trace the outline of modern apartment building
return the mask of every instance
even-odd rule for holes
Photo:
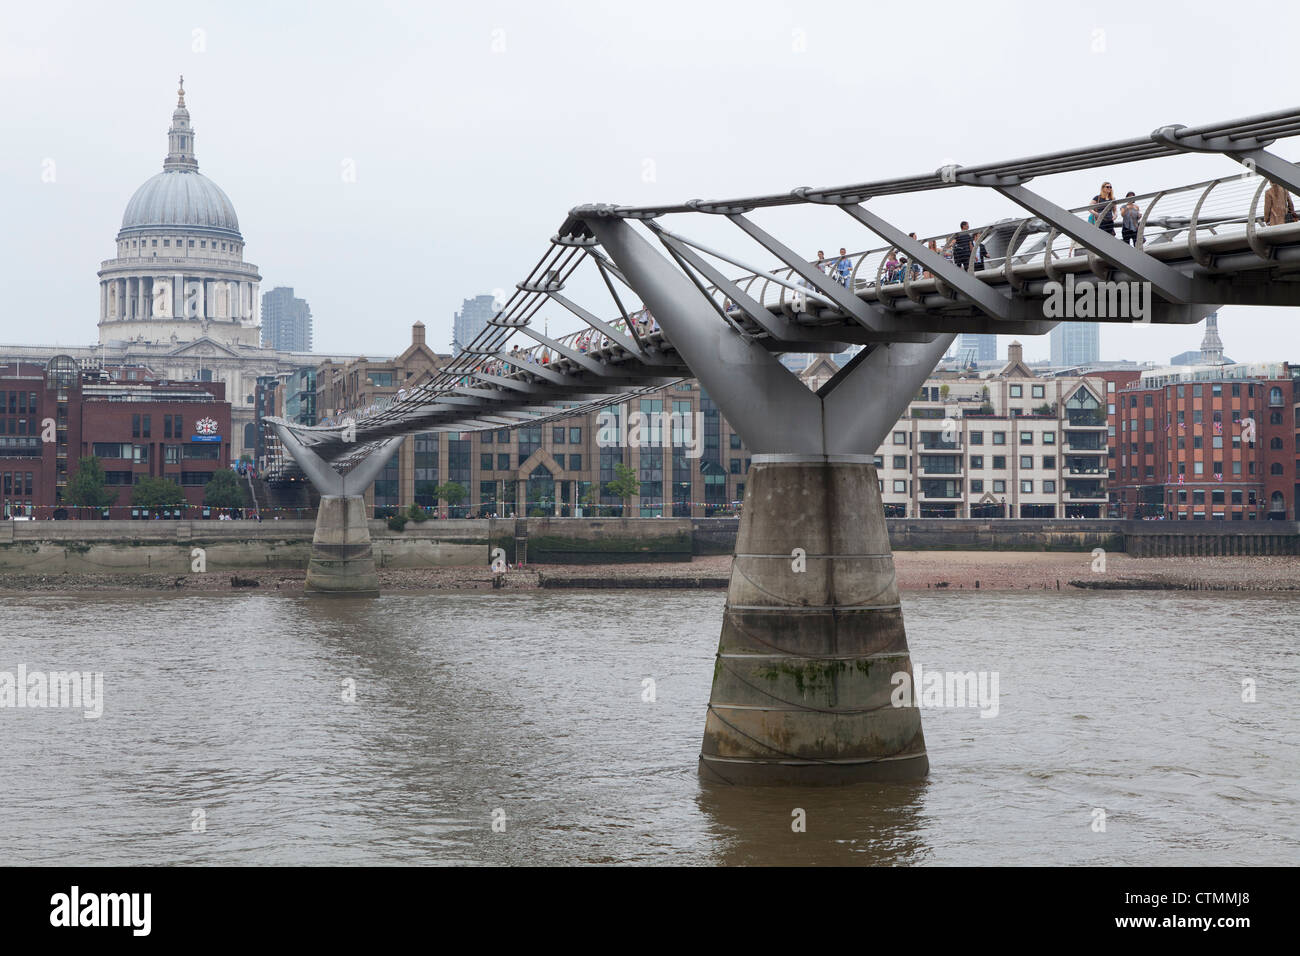
[[[1092,376],[1038,377],[1024,364],[1021,344],[1013,341],[1006,366],[989,378],[955,376],[930,379],[875,454],[886,515],[896,517],[1006,517],[1029,518],[1102,517],[1106,514],[1107,452],[1106,381]]]

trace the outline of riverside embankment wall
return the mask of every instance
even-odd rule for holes
[[[315,525],[311,519],[264,522],[236,521],[0,521],[0,573],[189,573],[198,547],[209,570],[305,569]],[[513,565],[522,556],[529,565],[689,561],[695,555],[732,553],[739,519],[692,519],[532,518],[528,519],[458,519],[408,523],[403,532],[391,532],[382,520],[369,522],[376,562],[381,567],[424,567],[486,564],[497,547]],[[1041,520],[888,519],[890,538],[894,550],[1089,551],[1098,548],[1137,556],[1300,554],[1300,524],[1293,522],[1176,522]]]

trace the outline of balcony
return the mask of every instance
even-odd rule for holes
[[[921,476],[938,478],[951,477],[959,477],[963,476],[964,472],[960,465],[959,459],[959,466],[955,469],[936,470],[936,469],[924,466],[918,466],[917,475]]]
[[[916,449],[926,452],[955,453],[961,453],[965,450],[960,442],[947,442],[939,441],[931,444],[919,443]]]
[[[1086,454],[1104,456],[1108,455],[1108,448],[1106,444],[1099,442],[1087,442],[1083,444],[1067,441],[1060,446],[1062,452],[1072,454]]]
[[[932,493],[923,491],[919,496],[922,501],[933,502],[960,502],[964,500],[963,495],[958,492],[947,492],[947,491]]]
[[[919,499],[926,501],[963,501],[962,488],[963,482],[959,480],[931,480],[920,481],[920,490]]]
[[[1063,472],[1068,476],[1075,476],[1086,477],[1090,476],[1101,477],[1107,476],[1109,469],[1103,464],[1085,463],[1081,461],[1067,461]]]

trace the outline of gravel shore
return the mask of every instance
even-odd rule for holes
[[[1184,589],[1275,591],[1300,591],[1300,556],[1132,558],[1122,553],[1106,553],[1103,565],[1088,552],[924,552],[900,551],[893,556],[901,590],[1003,590],[1087,588]],[[563,586],[568,580],[583,586],[594,580],[609,582],[606,586],[649,587],[720,587],[730,574],[731,556],[696,557],[691,563],[549,566],[509,570],[498,583],[486,565],[419,569],[380,569],[380,589],[386,592],[452,590],[530,590],[545,586]],[[233,590],[302,592],[306,570],[212,571],[203,574],[131,575],[90,574],[68,575],[0,575],[0,592],[144,591],[229,592]]]

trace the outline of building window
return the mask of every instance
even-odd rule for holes
[[[1056,468],[1056,456],[1052,455],[1045,455],[1042,460],[1042,468],[1050,470]]]
[[[565,444],[566,436],[566,428],[562,426],[555,426],[553,429],[553,444],[558,445]]]
[[[1033,432],[1029,431],[1020,431],[1020,445],[1029,445],[1033,444]]]
[[[1023,393],[1022,385],[1009,385],[1009,397],[1014,398],[1021,398]]]
[[[904,480],[897,479],[893,481],[893,492],[897,494],[906,494],[906,481]]]
[[[893,431],[893,445],[903,445],[907,444],[906,433],[902,431]]]
[[[972,494],[979,494],[984,492],[984,482],[980,479],[972,479],[970,482],[970,490]]]
[[[1033,456],[1020,456],[1020,468],[1026,470],[1032,470],[1033,466]]]
[[[1042,442],[1046,445],[1054,445],[1056,436],[1055,432],[1050,431],[1042,433]]]
[[[996,494],[1005,493],[1005,488],[1006,484],[1005,480],[993,480],[992,484],[993,492]]]
[[[582,454],[569,454],[569,470],[574,471],[580,471],[582,468]]]
[[[1055,493],[1055,480],[1043,480],[1043,493]]]
[[[497,454],[497,470],[506,471],[510,470],[510,457],[508,453]]]
[[[1033,493],[1033,480],[1022,480],[1020,483],[1021,492],[1031,494]]]
[[[1006,456],[992,456],[992,466],[993,470],[1006,470]]]
[[[907,456],[894,455],[893,458],[893,468],[898,469],[907,469]]]
[[[1040,385],[1033,385],[1031,388],[1031,398],[1044,398],[1045,396],[1044,386]]]
[[[481,453],[480,458],[480,471],[489,471],[493,470],[493,455],[490,453]]]
[[[969,443],[973,445],[982,445],[984,442],[984,434],[982,430],[978,431],[971,431],[969,434]]]
[[[992,432],[992,445],[1006,445],[1006,432],[1002,431]]]
[[[569,444],[581,444],[582,438],[582,427],[569,427]]]
[[[980,470],[984,467],[982,455],[974,455],[970,457],[970,468],[974,470]]]

